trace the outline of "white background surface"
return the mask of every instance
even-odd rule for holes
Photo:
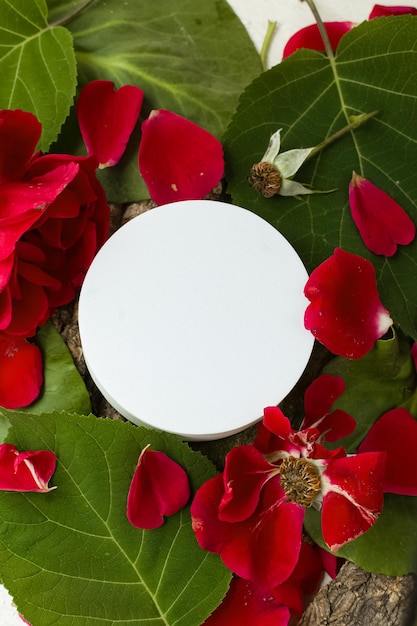
[[[256,46],[260,50],[266,31],[268,20],[277,21],[277,26],[268,57],[268,67],[280,62],[284,45],[290,36],[300,28],[314,22],[307,4],[301,0],[228,0],[230,4],[246,27]],[[366,19],[375,2],[371,0],[350,0],[346,2],[342,0],[315,0],[323,20],[328,21],[350,21],[359,22]],[[0,584],[0,626],[22,626],[23,622],[19,618],[5,589]],[[380,0],[379,3],[388,6],[399,6],[409,4],[416,7],[416,2],[411,0]]]

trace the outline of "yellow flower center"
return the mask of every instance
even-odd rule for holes
[[[281,175],[275,166],[271,163],[262,161],[253,165],[248,179],[249,184],[258,192],[266,198],[272,197],[278,193],[281,186]]]
[[[286,494],[286,500],[306,507],[312,506],[311,505],[318,494],[321,490],[320,477],[318,471],[315,466],[305,459],[292,457],[291,456],[284,459],[280,466],[280,483]]]

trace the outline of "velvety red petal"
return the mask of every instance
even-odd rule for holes
[[[40,123],[32,113],[19,110],[2,110],[0,113],[0,184],[7,182],[16,181],[21,180],[28,162],[31,158],[41,134],[42,128]]]
[[[417,450],[417,422],[407,410],[402,408],[397,408],[389,411],[380,417],[371,428],[357,452],[386,451],[387,459],[386,470],[384,480],[384,491],[399,494],[417,496],[417,474],[415,469]]]
[[[417,15],[417,8],[408,6],[385,6],[376,4],[373,8],[370,14],[368,19],[372,19],[376,17],[396,15],[401,15],[406,14]]]
[[[305,510],[299,505],[285,502],[285,494],[279,483],[279,479],[270,480],[262,490],[258,507],[252,516],[245,521],[233,523],[220,521],[218,515],[218,508],[224,493],[223,478],[220,474],[205,483],[197,492],[191,506],[191,514],[194,533],[200,546],[208,551],[218,553],[227,567],[243,578],[251,580],[270,590],[287,579],[296,565],[301,543],[301,536]]]
[[[30,404],[38,397],[43,381],[43,366],[41,354],[37,346],[20,338],[17,338],[9,340],[5,339],[0,340],[0,405],[8,409],[14,409],[26,406]]]
[[[304,397],[305,416],[299,430],[313,427],[318,428],[322,434],[323,440],[331,442],[336,441],[352,433],[356,427],[356,423],[352,416],[340,409],[329,412],[335,401],[341,396],[345,389],[345,381],[340,377],[327,374],[319,377],[312,382],[306,390]]]
[[[320,558],[323,565],[324,569],[329,576],[334,579],[337,575],[341,567],[345,562],[345,558],[337,557],[326,550],[317,545],[316,544],[315,548]]]
[[[413,222],[401,206],[390,196],[365,178],[354,172],[349,187],[349,201],[352,217],[367,248],[377,255],[393,256],[396,252],[398,244],[407,245],[415,238],[415,226]]]
[[[21,277],[19,281],[19,286],[21,290],[21,294],[20,298],[14,298],[12,302],[12,316],[7,328],[2,329],[10,335],[21,337],[31,337],[35,335],[38,327],[43,325],[50,316],[50,309],[47,296],[43,287],[30,282]]]
[[[383,504],[383,483],[385,471],[386,455],[382,452],[369,452],[343,458],[333,459],[322,474],[322,491],[323,495],[322,510],[322,523],[323,539],[330,549],[334,551],[364,533],[374,524],[382,510]]]
[[[242,521],[252,515],[258,505],[261,491],[266,482],[280,471],[265,460],[262,453],[251,445],[234,447],[226,456],[224,474],[224,485],[225,491],[219,506],[219,518],[224,521],[233,522]]]
[[[222,145],[216,138],[204,129],[183,117],[166,110],[155,110],[142,125],[142,137],[139,150],[139,170],[148,188],[151,197],[158,205],[177,201],[203,198],[218,184],[223,174],[224,166]]]
[[[294,53],[297,49],[306,48],[321,51],[325,50],[322,38],[316,24],[313,24],[301,29],[291,36],[284,48],[283,55],[283,59]],[[349,21],[343,22],[325,22],[324,24],[333,50],[336,50],[342,36],[353,28],[355,24]]]
[[[54,454],[48,450],[30,451],[20,453],[15,446],[8,444],[0,444],[0,489],[10,491],[33,492],[46,492],[55,488],[53,487],[49,488],[48,484],[55,470],[56,464],[56,458]]]
[[[141,453],[129,490],[127,502],[127,516],[129,521],[133,526],[144,529],[151,529],[161,526],[164,521],[163,517],[178,512],[187,504],[190,496],[190,489],[187,475],[183,468],[170,458],[164,452],[150,450],[147,446]]]
[[[264,412],[263,425],[271,432],[279,437],[286,438],[292,431],[291,424],[289,420],[278,407],[274,406],[270,407],[265,407]]]
[[[379,299],[374,266],[368,260],[337,247],[334,253],[313,271],[306,284],[304,292],[310,303],[306,310],[304,319],[305,327],[323,344],[333,353],[350,358],[359,358],[365,355],[374,345],[377,340],[385,334],[392,324],[389,314]]]
[[[95,155],[101,167],[113,166],[120,160],[130,136],[139,117],[144,95],[142,90],[132,85],[125,85],[116,90],[113,82],[104,80],[95,80],[86,84],[81,91],[76,106],[78,121],[83,139],[89,155]]]
[[[290,612],[288,608],[276,600],[271,593],[253,582],[235,577],[232,579],[229,590],[224,599],[211,616],[204,622],[204,626],[231,626],[239,624],[243,626],[287,626],[290,618]]]
[[[320,556],[315,547],[302,540],[298,562],[294,570],[288,579],[271,591],[272,595],[281,603],[289,607],[292,612],[297,616],[301,616],[304,606],[304,599],[306,595],[310,595],[316,592],[323,577],[323,566]]]

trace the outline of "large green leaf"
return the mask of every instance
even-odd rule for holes
[[[0,73],[1,77],[0,90],[0,109],[22,109],[34,113],[44,127],[39,148],[46,150],[57,137],[70,109],[76,89],[76,66],[71,35],[65,28],[47,26],[47,6],[45,0],[0,0]]]
[[[154,3],[147,0],[132,0],[128,2],[117,0],[96,0],[66,24],[74,38],[79,77],[79,87],[94,79],[112,80],[117,87],[126,84],[133,84],[143,89],[145,94],[144,115],[152,109],[166,108],[184,116],[220,137],[235,108],[241,91],[262,69],[260,58],[244,27],[225,0],[160,0]],[[109,169],[102,177],[112,200],[124,201],[140,199],[148,195],[137,170],[137,153],[138,145],[137,140],[120,166]],[[81,0],[75,1],[49,0],[50,21],[60,19],[85,3]],[[73,121],[66,137],[68,144],[74,139],[74,126]]]
[[[165,452],[187,470],[193,490],[215,473],[212,465],[202,454],[193,451],[175,436],[137,427],[125,422],[55,412],[38,416],[12,414],[8,440],[21,449],[50,449],[57,454],[59,464],[51,482],[58,488],[47,494],[0,493],[0,577],[12,595],[19,611],[35,626],[133,626],[199,626],[221,601],[230,582],[230,574],[218,557],[199,548],[192,530],[188,507],[168,518],[163,526],[155,530],[142,531],[130,525],[125,514],[128,489],[141,450],[146,445]]]
[[[393,576],[401,576],[411,572],[416,572],[417,552],[417,497],[385,494],[383,511],[375,524],[364,535],[346,544],[336,554],[349,560],[366,570],[375,573]],[[305,518],[305,527],[313,539],[323,547],[326,547],[323,541],[321,530],[321,516],[315,509],[308,509]]]
[[[407,334],[417,338],[417,240],[405,248],[400,246],[395,256],[389,259],[371,254],[363,244],[351,217],[348,202],[348,186],[353,170],[358,171],[396,199],[417,223],[417,123],[417,55],[415,51],[417,17],[397,16],[366,22],[353,29],[341,40],[334,64],[323,54],[302,49],[256,79],[242,95],[237,111],[225,135],[228,187],[235,203],[252,210],[267,220],[283,233],[295,247],[310,271],[339,247],[369,258],[375,265],[381,298],[394,320]],[[307,195],[300,198],[264,198],[248,185],[247,178],[252,165],[260,160],[266,149],[271,133],[283,128],[283,150],[313,146],[346,125],[348,116],[375,111],[379,114],[362,127],[340,139],[303,166],[295,178],[319,190],[337,189],[332,193]]]

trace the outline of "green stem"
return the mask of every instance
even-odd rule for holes
[[[96,0],[85,0],[81,5],[76,8],[70,13],[64,16],[50,25],[50,27],[64,26],[91,4]]]
[[[268,24],[267,29],[262,45],[260,52],[260,56],[262,64],[263,69],[266,70],[267,68],[267,57],[270,47],[271,41],[276,29],[277,23],[276,21],[272,21],[268,20]]]
[[[306,2],[312,12],[321,36],[325,49],[327,55],[330,61],[334,60],[334,56],[332,47],[326,29],[319,13],[315,4],[314,0],[301,0]]]
[[[369,120],[377,115],[378,111],[372,111],[374,112],[355,115],[350,117],[350,122],[345,126],[333,134],[328,137],[320,143],[314,147],[308,156],[306,160],[311,158],[335,141],[349,132],[356,129],[369,121]]]

